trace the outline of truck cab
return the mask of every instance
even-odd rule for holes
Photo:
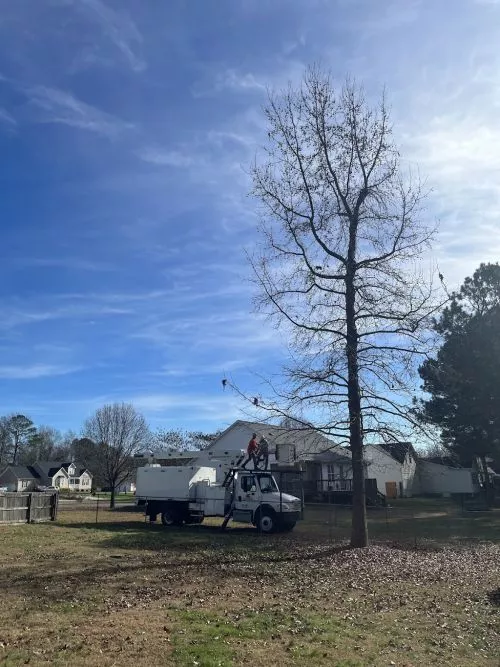
[[[280,491],[272,474],[264,471],[245,471],[235,473],[233,496],[232,520],[239,522],[251,523],[264,532],[272,532],[276,530],[292,530],[300,516],[302,508],[301,500]]]

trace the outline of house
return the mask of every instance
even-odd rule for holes
[[[311,454],[305,462],[304,479],[304,486],[308,493],[314,490],[318,492],[343,491],[351,491],[352,473],[352,463],[349,451],[344,451],[344,449],[336,445],[332,449],[316,454]]]
[[[92,485],[92,475],[84,466],[72,461],[40,461],[35,463],[31,466],[38,476],[40,486],[52,486],[58,489],[68,489],[72,491],[79,491],[90,492]]]
[[[212,453],[214,457],[218,454],[238,450],[245,450],[253,434],[257,433],[257,440],[264,436],[268,440],[270,447],[270,465],[291,466],[300,461],[311,460],[313,455],[329,450],[336,447],[335,443],[319,432],[312,428],[288,428],[261,423],[237,420],[214,440],[205,451]]]
[[[116,493],[121,493],[134,494],[136,490],[136,484],[134,480],[126,480],[116,487],[115,490]]]
[[[377,480],[378,491],[384,494],[387,498],[408,497],[414,495],[415,476],[418,456],[411,443],[407,442],[385,442],[374,444],[366,444],[365,449],[365,460],[367,468],[367,476]]]
[[[13,491],[33,490],[39,487],[54,487],[60,489],[69,489],[75,491],[83,491],[90,492],[92,485],[92,474],[84,467],[74,462],[41,461],[29,466],[8,465],[0,474],[0,487]]]
[[[35,470],[31,466],[9,465],[0,472],[0,487],[5,489],[10,492],[30,491],[35,489],[39,484],[39,477]]]

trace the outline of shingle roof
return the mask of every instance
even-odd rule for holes
[[[403,463],[408,452],[409,452],[415,457],[415,452],[413,447],[410,442],[382,442],[377,444],[377,446],[382,449],[390,456],[397,461],[402,464]]]
[[[5,468],[4,471],[8,469],[19,479],[26,480],[38,480],[39,476],[31,466],[11,465]]]
[[[317,462],[324,463],[332,463],[344,464],[352,465],[352,458],[348,449],[346,454],[340,447],[338,447],[331,451],[327,451],[316,454],[312,456],[312,460]]]
[[[52,477],[62,468],[67,472],[68,467],[73,463],[76,469],[76,476],[81,476],[81,474],[87,470],[82,464],[76,462],[68,461],[39,461],[35,464],[42,472],[44,476],[48,477]]]
[[[429,457],[423,457],[421,460],[425,462],[441,465],[454,468],[462,468],[463,466],[457,461],[451,457],[447,456],[431,456]]]

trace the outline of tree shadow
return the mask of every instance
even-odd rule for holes
[[[253,526],[232,527],[222,531],[219,526],[203,525],[164,528],[161,524],[152,524],[147,522],[127,521],[129,522],[76,523],[65,523],[64,528],[95,530],[114,534],[99,541],[99,548],[130,550],[142,550],[174,554],[182,554],[182,564],[186,565],[199,563],[199,556],[187,561],[185,555],[196,548],[203,553],[203,558],[213,558],[217,564],[232,565],[243,562],[241,557],[252,553],[252,562],[261,563],[320,560],[336,553],[351,550],[350,546],[343,540],[333,544],[322,536],[313,539],[288,533],[278,533],[270,535],[261,533]]]
[[[495,606],[500,607],[500,588],[495,589],[495,590],[488,592],[487,596],[489,601],[491,605]]]

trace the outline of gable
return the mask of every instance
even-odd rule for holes
[[[417,458],[413,447],[410,442],[383,442],[372,445],[367,445],[367,447],[375,447],[382,451],[391,458],[400,464],[404,463],[407,455],[410,454],[413,459]]]
[[[257,433],[257,440],[264,436],[269,442],[271,451],[275,449],[277,445],[290,445],[294,447],[298,458],[308,455],[312,455],[331,450],[337,447],[335,443],[319,432],[308,428],[300,428],[294,429],[281,427],[270,424],[238,420],[229,427],[205,450],[220,453],[226,451],[245,450],[253,433]]]
[[[376,463],[380,464],[396,466],[401,467],[401,463],[393,458],[386,450],[382,448],[377,445],[370,444],[365,446],[365,459],[367,464]]]

